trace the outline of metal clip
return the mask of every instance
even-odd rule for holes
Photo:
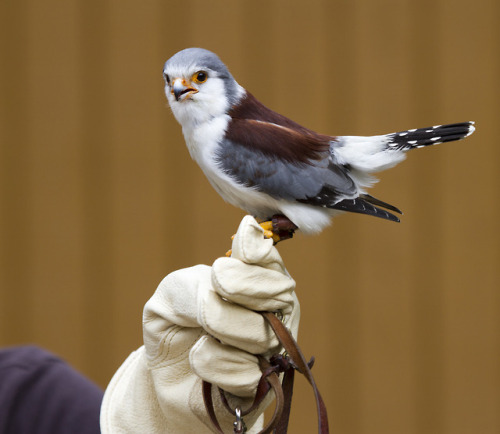
[[[237,434],[241,434],[246,433],[247,429],[242,417],[241,413],[241,409],[240,407],[236,407],[235,412],[236,419],[234,423],[233,422],[234,429],[234,433]]]

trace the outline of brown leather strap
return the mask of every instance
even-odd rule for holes
[[[271,433],[274,428],[278,425],[281,419],[285,404],[285,398],[280,380],[276,371],[267,360],[258,355],[260,367],[263,372],[256,396],[250,408],[241,411],[241,416],[244,416],[255,410],[260,404],[271,387],[274,392],[276,401],[274,414],[269,422],[263,430],[258,434],[266,434]],[[218,433],[223,434],[223,431],[216,417],[212,396],[212,384],[203,380],[202,385],[203,399],[210,419],[214,427]],[[236,414],[236,410],[231,408],[228,403],[223,390],[219,388],[221,400],[228,411],[232,414]],[[265,381],[268,384],[267,389],[264,393],[265,388],[260,385]]]
[[[312,387],[315,396],[318,418],[318,434],[329,434],[327,411],[312,374],[311,370],[314,360],[307,362],[297,343],[289,331],[277,317],[271,312],[260,312],[268,322],[288,355],[287,357],[277,354],[268,361],[261,356],[257,356],[261,370],[263,374],[259,383],[254,401],[251,407],[240,412],[243,417],[256,409],[271,388],[273,389],[276,399],[275,411],[271,420],[259,434],[268,434],[274,429],[274,434],[285,434],[287,430],[292,400],[294,375],[295,369],[305,376]],[[212,397],[211,384],[203,381],[203,397],[210,420],[219,434],[224,434],[215,414]],[[219,389],[222,402],[230,413],[235,414],[235,410],[230,408],[223,391]],[[278,372],[284,372],[283,384],[279,381]]]
[[[222,428],[221,428],[216,416],[212,396],[212,384],[204,381],[202,383],[202,389],[204,404],[212,424],[218,433],[223,433]]]
[[[311,385],[315,396],[318,419],[318,432],[321,434],[325,434],[329,433],[328,419],[326,407],[318,389],[311,371],[312,364],[315,362],[313,358],[308,364],[297,343],[289,331],[277,317],[271,312],[260,312],[270,324],[278,339],[288,354],[292,362],[300,373],[303,374]]]
[[[283,408],[283,412],[279,421],[275,428],[274,433],[277,434],[286,434],[287,432],[290,414],[293,391],[293,386],[295,369],[291,366],[285,371],[282,383],[282,387],[283,393],[285,400]]]

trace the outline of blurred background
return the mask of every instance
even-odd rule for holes
[[[2,0],[0,10],[0,346],[34,343],[56,352],[103,387],[130,352],[141,345],[141,309],[163,277],[174,269],[212,261],[224,254],[243,214],[219,198],[187,152],[179,126],[171,115],[163,94],[162,63],[180,49],[196,45],[215,51],[229,67],[236,79],[266,105],[317,131],[334,135],[370,135],[475,119],[478,131],[466,140],[412,152],[406,162],[380,175],[381,181],[370,192],[405,211],[400,224],[354,214],[339,216],[331,227],[316,237],[299,236],[278,246],[295,281],[303,312],[299,340],[306,356],[316,355],[315,376],[328,408],[333,433],[427,433],[500,433],[500,206],[497,192],[500,185],[498,127],[500,112],[500,3],[495,0],[308,0],[207,1],[171,2],[163,0]],[[314,398],[304,379],[297,379],[290,433],[315,432]]]

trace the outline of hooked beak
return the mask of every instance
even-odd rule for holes
[[[185,79],[177,78],[173,80],[171,92],[175,97],[176,101],[181,100],[182,96],[185,95],[184,99],[188,99],[194,94],[198,92],[198,90],[192,87],[187,83]]]

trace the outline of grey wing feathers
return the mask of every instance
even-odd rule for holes
[[[307,203],[311,200],[311,205],[316,205],[314,198],[321,192],[324,187],[328,186],[329,197],[326,206],[329,207],[347,197],[354,197],[358,189],[344,167],[335,165],[327,158],[309,163],[300,163],[294,164],[278,158],[274,158],[228,140],[224,140],[221,144],[216,156],[219,165],[225,172],[238,182],[248,187],[252,187],[269,195],[274,198]]]
[[[399,222],[399,218],[381,207],[400,213],[399,209],[367,194],[356,197],[357,189],[353,181],[349,176],[346,168],[334,164],[327,159],[309,164],[300,163],[296,165],[282,160],[273,158],[235,143],[225,140],[221,145],[216,155],[216,159],[222,170],[238,182],[248,187],[254,188],[269,195],[274,198],[294,201],[315,206],[369,215],[393,221]]]

